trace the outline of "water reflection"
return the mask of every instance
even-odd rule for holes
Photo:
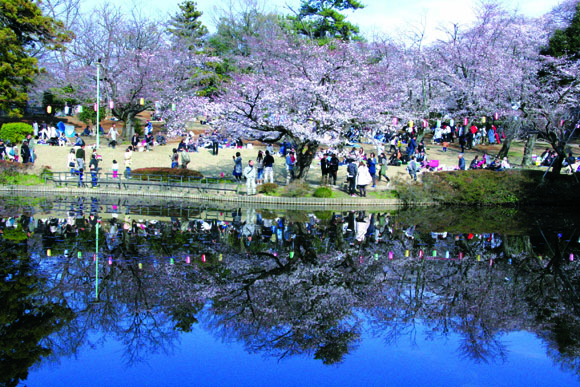
[[[486,214],[496,222],[461,230],[448,220],[457,214],[440,212],[439,224],[423,211],[401,212],[283,212],[254,209],[213,210],[200,208],[180,212],[180,217],[153,217],[140,213],[137,207],[75,198],[52,210],[4,205],[0,221],[2,260],[0,297],[6,329],[1,330],[0,345],[4,354],[0,367],[19,370],[11,373],[0,370],[1,382],[9,384],[26,379],[28,368],[42,357],[47,362],[74,355],[111,337],[123,343],[126,364],[144,361],[150,353],[171,352],[182,332],[191,332],[201,321],[218,337],[243,343],[247,351],[282,358],[299,355],[320,359],[325,365],[341,362],[360,345],[365,326],[388,344],[415,337],[417,323],[427,327],[432,338],[458,333],[462,338],[458,349],[459,355],[477,362],[504,361],[510,349],[502,339],[506,333],[523,330],[533,332],[545,342],[549,356],[570,372],[579,373],[580,338],[577,259],[580,249],[577,230],[551,224],[553,216],[529,219],[522,213]],[[490,232],[509,223],[512,227],[517,218],[526,233]],[[560,225],[574,223],[573,213],[560,217]],[[92,333],[101,332],[95,343]]]

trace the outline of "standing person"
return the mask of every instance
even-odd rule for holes
[[[125,176],[125,178],[129,178],[131,174],[132,160],[133,148],[134,150],[133,146],[128,146],[124,155]]]
[[[388,160],[384,152],[382,153],[381,153],[378,159],[379,169],[378,177],[378,181],[381,181],[381,177],[385,176],[384,177],[389,184],[390,180],[386,173],[387,171]]]
[[[27,140],[30,153],[30,163],[34,164],[36,157],[35,150],[36,142],[32,135],[28,134],[26,137]]]
[[[119,166],[116,160],[113,160],[111,169],[112,171],[112,175],[113,179],[118,179],[119,177],[118,172]]]
[[[332,181],[332,185],[336,186],[337,176],[338,171],[340,162],[336,154],[332,153],[330,157],[329,170],[329,182]]]
[[[178,167],[179,161],[179,155],[176,148],[173,148],[172,150],[172,154],[170,155],[171,163],[171,168],[173,169]]]
[[[180,163],[181,163],[180,167],[183,169],[187,169],[187,167],[190,162],[190,158],[189,153],[184,150],[178,153],[180,153]]]
[[[236,152],[236,156],[232,156],[234,161],[234,165],[233,174],[237,182],[241,182],[242,172],[242,160],[240,152]]]
[[[287,176],[286,183],[289,184],[293,179],[294,181],[294,169],[295,163],[294,152],[291,151],[287,153],[286,160],[286,164]]]
[[[71,177],[72,176],[76,175],[75,174],[76,158],[74,149],[71,149],[68,155],[67,160],[67,167],[70,168]]]
[[[93,153],[90,160],[89,167],[91,175],[91,178],[92,188],[96,188],[98,183],[98,174],[99,166],[98,168],[99,161],[96,154],[97,153]]]
[[[360,161],[358,167],[356,178],[356,184],[359,190],[360,196],[366,197],[366,186],[372,182],[372,177],[364,161]]]
[[[321,166],[321,184],[325,185],[326,184],[328,183],[329,161],[330,156],[324,153],[323,155],[320,162]]]
[[[7,158],[7,152],[6,145],[2,139],[0,139],[0,160],[8,159]]]
[[[416,160],[416,156],[413,155],[407,167],[407,170],[413,180],[417,181],[417,173],[419,169],[419,168],[418,164]]]
[[[85,146],[83,143],[76,151],[76,155],[77,169],[84,169],[85,167],[85,156],[86,158],[85,150]]]
[[[247,188],[247,194],[248,196],[257,194],[256,193],[256,178],[257,172],[255,167],[254,169],[254,164],[253,160],[250,160],[247,167],[245,168],[243,173],[246,178]]]
[[[257,157],[256,161],[257,179],[257,183],[258,185],[263,184],[264,170],[264,159],[263,152],[260,150]]]
[[[30,161],[30,150],[28,145],[28,141],[24,140],[22,143],[20,151],[23,165],[24,164],[28,164]]]
[[[274,183],[273,170],[274,158],[269,150],[266,150],[266,151],[263,163],[264,165],[264,179],[267,184],[267,182]]]
[[[460,153],[458,156],[458,169],[460,170],[464,170],[466,169],[466,165],[465,160],[463,156],[463,153]]]
[[[139,143],[140,137],[139,139],[139,134],[135,133],[134,133],[131,139],[132,150],[137,148],[137,147]]]
[[[349,184],[348,191],[348,195],[349,193],[352,197],[356,197],[356,179],[358,170],[357,165],[355,159],[349,159],[349,163],[347,167],[347,179]]]
[[[114,150],[117,144],[117,137],[119,133],[118,132],[115,124],[113,124],[110,129],[108,135],[108,136],[110,139],[108,146],[113,148]]]
[[[212,133],[211,137],[212,147],[212,151],[213,155],[218,155],[219,147],[219,138],[217,130],[214,130]]]
[[[372,152],[367,160],[367,167],[372,179],[372,188],[375,188],[377,179],[376,176],[376,167],[377,161],[375,153]]]

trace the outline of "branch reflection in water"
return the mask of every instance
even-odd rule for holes
[[[3,384],[26,379],[29,367],[43,357],[48,361],[78,354],[85,346],[97,346],[110,335],[123,343],[126,364],[144,361],[150,353],[171,353],[182,332],[191,332],[200,322],[222,340],[242,342],[247,351],[283,359],[297,354],[319,359],[325,364],[340,363],[360,345],[364,326],[390,345],[405,337],[415,337],[417,324],[428,328],[428,338],[460,334],[459,355],[475,362],[503,362],[510,350],[502,338],[506,333],[523,330],[533,332],[545,342],[549,356],[570,372],[578,374],[580,343],[577,259],[580,249],[578,231],[567,225],[575,223],[576,215],[570,212],[558,219],[508,210],[482,212],[417,210],[392,212],[328,211],[310,213],[237,208],[225,210],[196,209],[172,217],[143,215],[142,207],[77,199],[67,202],[65,213],[5,203],[0,221],[0,247],[9,259],[2,260],[3,289],[0,294],[6,326],[0,336],[5,355],[15,348],[11,336],[25,329],[29,332],[19,347],[27,361],[18,361],[18,372],[1,372]],[[1,368],[14,367],[16,359],[4,355]],[[36,330],[20,324],[24,309]],[[101,335],[97,342],[91,342],[89,333],[97,331]],[[92,292],[98,278],[98,293]]]

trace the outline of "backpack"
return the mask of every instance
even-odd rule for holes
[[[190,157],[188,153],[189,152],[183,152],[182,154],[182,158],[183,162],[188,163],[190,162]]]

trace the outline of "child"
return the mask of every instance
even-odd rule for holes
[[[83,178],[83,174],[84,170],[83,168],[79,168],[78,173],[79,179],[78,183],[78,187],[84,187]]]
[[[118,178],[118,168],[119,168],[118,164],[116,160],[113,160],[112,164],[112,168],[113,178],[116,179]]]

